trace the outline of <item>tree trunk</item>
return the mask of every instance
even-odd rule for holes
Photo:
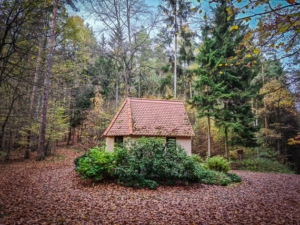
[[[118,78],[117,76],[116,83],[116,96],[115,94],[116,107],[117,109],[119,102],[118,101],[119,97],[118,94],[119,96],[118,90],[119,92],[118,82]]]
[[[184,74],[183,78],[184,90],[183,96],[184,94],[184,100],[186,100],[186,88],[187,90],[186,85],[186,77]]]
[[[210,157],[211,157],[211,136],[210,132],[211,128],[210,120],[210,116],[208,114],[207,119],[208,129],[207,133],[208,132],[207,134],[208,138],[207,136],[208,140],[208,152],[207,156]]]
[[[177,21],[177,0],[175,2],[175,15],[174,13],[175,21],[175,29],[174,46],[174,100],[178,99],[177,98],[177,36],[178,32]]]
[[[67,146],[71,145],[70,144],[72,134],[71,130],[72,131],[71,125],[70,124],[69,128],[67,142]]]
[[[192,93],[192,80],[189,81],[189,86],[190,98],[194,97],[193,96]]]
[[[55,38],[56,19],[59,0],[55,0],[54,3],[52,20],[51,29],[50,39],[49,46],[49,50],[47,60],[46,74],[44,80],[44,90],[43,103],[41,120],[40,127],[40,134],[38,144],[38,151],[37,160],[44,160],[45,156],[45,138],[46,132],[47,114],[49,95],[50,83],[51,73],[53,62],[53,54]]]
[[[174,100],[178,99],[177,98],[177,34],[175,34],[175,48],[174,52],[175,50],[174,55]]]
[[[138,98],[142,97],[141,96],[141,73],[139,72],[138,86]]]
[[[281,130],[280,115],[281,117],[280,112],[280,97],[279,95],[279,99],[277,103],[276,118],[276,122],[277,126],[276,130],[277,138],[277,151],[280,156],[281,151],[280,150],[280,144],[281,134]],[[280,94],[281,96],[281,92],[280,90]]]
[[[5,118],[1,127],[0,138],[0,150],[1,152],[4,148],[4,142],[3,144],[4,139],[4,135],[6,126],[10,116],[13,109],[14,103],[17,98],[15,94],[16,94],[16,93],[14,93],[9,109],[9,110]],[[18,85],[15,89],[15,92],[17,91],[17,90]]]
[[[266,104],[264,100],[264,113],[265,111],[264,115],[264,119],[265,133],[266,138],[267,138],[268,132],[268,124],[266,112]],[[262,78],[263,84],[264,86],[264,80],[265,82],[264,77],[264,68],[262,64]],[[266,141],[264,141],[264,146],[266,143]]]
[[[36,93],[38,80],[40,75],[40,71],[41,57],[43,49],[43,40],[44,36],[42,34],[39,39],[39,47],[37,60],[36,64],[36,68],[35,72],[33,85],[31,97],[30,102],[30,116],[29,127],[34,120],[35,114],[35,112],[34,106],[36,99]],[[25,150],[24,159],[29,159],[30,155],[30,146],[31,136],[31,132],[30,127],[27,132],[27,146]],[[43,12],[42,21],[42,26],[44,25],[45,13],[46,12]]]
[[[258,107],[257,98],[255,101],[255,106],[256,110],[255,113],[256,117],[255,122],[255,126],[258,126]]]
[[[229,161],[229,155],[228,140],[228,129],[226,125],[225,127],[225,156],[228,161]]]
[[[280,138],[281,140],[280,135],[281,137],[280,128],[280,124],[278,121],[276,130],[277,140],[277,151],[279,155],[281,154],[280,147]],[[277,117],[278,119],[278,116]]]
[[[10,159],[10,153],[13,147],[13,133],[11,130],[9,133],[9,141],[6,142],[8,143],[6,148],[7,148],[5,159],[5,161],[6,161]]]
[[[128,97],[131,97],[131,90],[130,92],[131,86],[132,71],[133,65],[133,60],[134,54],[132,50],[131,33],[131,22],[130,18],[131,12],[131,2],[130,4],[129,0],[126,0],[126,9],[127,15],[126,13],[127,19],[127,31],[129,47],[129,59],[127,71],[128,75],[128,81],[127,79],[128,85]]]
[[[41,104],[42,97],[40,93],[37,98],[37,102],[34,120],[34,122],[37,122],[39,119],[39,115]],[[33,152],[37,151],[38,147],[38,141],[39,135],[35,134],[33,134],[31,138],[32,143],[31,146],[32,146],[31,148],[31,152]]]
[[[128,81],[129,83],[127,74],[126,69],[126,64],[124,60],[123,67],[125,67],[123,69],[125,84],[125,96],[126,98],[129,97],[129,87],[128,83]],[[123,59],[125,60],[127,59]]]

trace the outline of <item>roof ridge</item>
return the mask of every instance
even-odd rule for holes
[[[124,102],[120,108],[111,122],[108,127],[105,131],[102,136],[106,136],[107,134],[110,130],[113,125],[121,112],[126,104],[126,103],[128,99],[128,97]]]
[[[147,102],[153,102],[168,103],[172,104],[176,103],[174,104],[178,103],[176,104],[180,103],[184,103],[184,101],[182,100],[173,100],[157,99],[153,99],[137,98],[130,98],[131,101]]]

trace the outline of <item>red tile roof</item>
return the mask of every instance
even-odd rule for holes
[[[182,101],[157,100],[141,99],[133,99],[127,98],[102,136],[157,136],[190,137],[195,135],[186,112],[184,105]]]

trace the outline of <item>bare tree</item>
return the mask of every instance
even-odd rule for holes
[[[91,0],[87,0],[86,3],[87,11],[93,15],[103,33],[110,38],[109,44],[109,48],[106,54],[117,62],[118,66],[123,72],[125,84],[125,96],[131,96],[131,86],[132,80],[136,66],[134,60],[139,47],[148,39],[153,27],[157,22],[157,17],[146,4],[144,0],[105,0],[101,1]],[[146,32],[147,34],[144,39],[138,39],[134,38],[141,32]]]

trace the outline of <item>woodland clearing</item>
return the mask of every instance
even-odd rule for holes
[[[243,171],[233,171],[242,177],[242,183],[224,187],[211,185],[197,184],[170,186],[160,186],[157,190],[127,188],[110,182],[93,183],[87,180],[83,180],[75,173],[73,160],[84,153],[70,148],[61,148],[56,150],[54,156],[49,157],[44,161],[29,160],[25,161],[14,161],[0,165],[0,224],[296,224],[300,224],[300,175],[273,174],[269,173],[258,173]]]

